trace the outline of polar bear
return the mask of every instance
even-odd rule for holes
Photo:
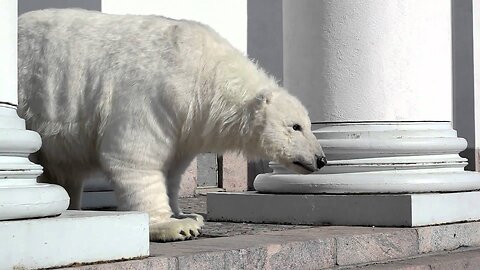
[[[46,170],[39,180],[57,183],[65,187],[71,198],[70,209],[79,209],[83,179],[93,170],[101,170],[114,185],[120,209],[144,211],[150,215],[150,238],[154,241],[169,241],[190,239],[197,236],[204,220],[200,215],[182,213],[177,201],[181,175],[195,156],[203,152],[239,151],[249,158],[259,157],[276,161],[299,173],[310,173],[325,165],[326,159],[321,147],[311,131],[311,124],[305,107],[245,56],[207,26],[192,21],[171,19],[159,16],[110,15],[92,11],[51,9],[26,13],[19,18],[19,115],[25,119],[29,128],[38,132],[42,138],[43,146],[36,156]]]

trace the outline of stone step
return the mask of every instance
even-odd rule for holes
[[[150,257],[145,259],[102,264],[78,266],[75,269],[190,269],[322,269],[346,267],[386,267],[390,265],[372,265],[370,264],[401,260],[448,251],[456,250],[462,247],[480,247],[480,222],[465,223],[413,228],[385,228],[328,226],[265,232],[248,235],[236,235],[224,237],[206,237],[190,241],[167,243],[150,243]]]
[[[436,254],[427,256],[423,256],[399,261],[393,261],[371,265],[342,267],[336,267],[332,269],[344,270],[349,269],[374,270],[429,270],[433,269],[440,270],[447,270],[476,269],[474,270],[480,269],[480,249],[462,248],[455,251]]]

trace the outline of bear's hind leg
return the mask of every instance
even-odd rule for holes
[[[177,166],[170,170],[168,174],[167,181],[167,192],[169,199],[169,203],[173,213],[174,217],[179,218],[192,218],[197,220],[203,223],[204,219],[201,215],[193,213],[183,213],[179,205],[179,200],[178,202],[181,181],[181,177],[187,167],[191,163],[192,159],[186,159],[182,161],[176,162]]]
[[[68,209],[71,210],[81,210],[81,202],[83,191],[83,182],[85,178],[85,173],[81,172],[71,172],[55,171],[55,174],[53,174],[46,169],[45,168],[43,174],[39,177],[38,182],[43,183],[49,183],[61,185],[67,192],[70,198],[70,201]]]
[[[192,218],[175,218],[170,207],[166,186],[166,177],[161,171],[153,170],[143,170],[136,167],[130,168],[122,167],[111,164],[109,176],[114,184],[120,210],[140,211],[148,213],[150,218],[149,224],[150,230],[150,241],[172,241],[189,239],[200,235],[200,229],[203,225],[203,220],[199,220]]]

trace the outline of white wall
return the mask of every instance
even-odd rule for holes
[[[244,52],[247,52],[247,0],[174,0],[139,0],[135,1],[129,0],[102,0],[102,12],[114,14],[140,14],[147,15],[151,14],[160,15],[177,19],[186,19],[198,21],[208,25],[214,29],[234,46]]]

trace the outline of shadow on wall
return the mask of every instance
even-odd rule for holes
[[[253,59],[271,75],[273,75],[282,85],[283,77],[283,35],[282,0],[248,0],[247,4],[248,12],[248,27],[247,31],[248,35],[247,52],[249,57]],[[248,164],[248,189],[253,191],[253,182],[257,174],[268,172],[272,172],[268,165],[268,161],[255,161]]]
[[[454,0],[452,3],[452,47],[453,51],[452,55],[453,65],[453,126],[458,132],[458,136],[466,139],[468,143],[468,148],[459,154],[468,159],[469,163],[465,169],[474,171],[477,163],[475,144],[475,108],[474,71],[473,32],[473,4],[472,0]]]
[[[18,0],[18,15],[31,11],[35,10],[39,10],[49,8],[79,8],[91,10],[95,10],[100,11],[101,9],[101,0]]]

